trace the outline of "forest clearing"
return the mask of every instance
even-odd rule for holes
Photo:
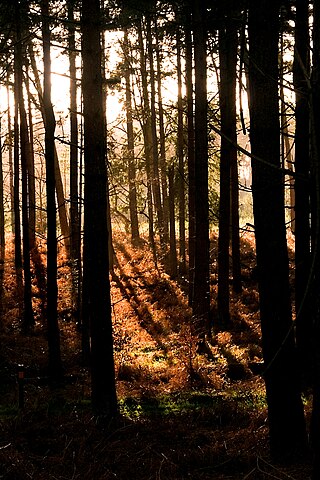
[[[204,352],[197,352],[197,337],[193,334],[191,313],[184,290],[185,285],[170,279],[162,266],[155,268],[151,251],[146,243],[138,247],[132,247],[124,233],[115,233],[114,238],[116,264],[111,279],[111,288],[117,392],[120,412],[118,417],[106,423],[100,422],[92,415],[90,404],[90,373],[81,360],[81,336],[72,318],[70,272],[65,256],[60,251],[58,266],[58,306],[64,379],[58,384],[51,384],[46,376],[47,344],[42,301],[44,297],[37,273],[32,269],[32,289],[36,322],[33,334],[22,334],[19,313],[22,303],[21,294],[17,289],[12,253],[8,250],[1,279],[3,292],[3,321],[0,337],[0,374],[1,382],[0,419],[1,427],[0,450],[0,478],[8,480],[81,479],[217,479],[284,479],[306,480],[310,474],[310,465],[297,457],[297,463],[290,466],[272,463],[268,443],[267,407],[264,388],[257,286],[253,271],[255,263],[253,234],[243,234],[241,246],[241,258],[243,269],[243,292],[232,296],[231,311],[232,322],[228,330],[214,329],[213,340]],[[24,407],[19,409],[19,390],[17,376],[19,363],[25,365]],[[212,298],[216,297],[216,279],[211,277]],[[216,238],[211,247],[212,262],[216,257]],[[311,406],[306,398],[305,407],[308,415]],[[211,315],[215,316],[214,302]]]

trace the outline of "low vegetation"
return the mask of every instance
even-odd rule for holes
[[[35,332],[27,335],[20,332],[21,298],[17,285],[12,253],[8,248],[2,276],[3,297],[0,354],[0,477],[7,480],[90,479],[157,480],[194,479],[204,480],[249,479],[307,480],[310,476],[309,466],[298,458],[295,466],[273,465],[269,458],[267,414],[264,387],[257,287],[254,272],[253,242],[250,234],[243,235],[242,244],[243,292],[232,296],[231,325],[226,331],[214,326],[213,339],[200,350],[192,326],[192,315],[187,302],[186,279],[172,281],[163,268],[155,268],[152,255],[146,244],[132,248],[122,234],[116,233],[114,240],[116,259],[114,271],[111,277],[114,331],[114,346],[119,407],[119,416],[111,422],[93,417],[90,406],[90,389],[88,367],[82,363],[80,332],[73,320],[70,297],[70,267],[62,252],[59,257],[59,308],[62,352],[65,375],[63,384],[49,384],[46,374],[47,351],[41,275],[46,272],[40,261],[44,252],[39,246],[37,269],[33,269],[33,297],[36,320]],[[16,367],[23,363],[26,372],[23,384],[24,406],[19,408],[19,389]],[[211,253],[214,266],[217,245],[213,239]],[[216,281],[212,274],[212,291],[215,299]],[[212,319],[216,318],[215,305],[212,305]],[[306,398],[306,411],[310,407]]]

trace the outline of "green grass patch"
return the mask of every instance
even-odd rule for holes
[[[19,410],[18,405],[10,404],[6,405],[0,405],[0,418],[3,419],[9,417],[15,416],[18,414]]]
[[[198,392],[193,392],[188,394],[166,395],[155,397],[145,397],[141,398],[131,397],[120,399],[119,406],[121,414],[130,418],[138,418],[152,416],[158,416],[181,415],[195,413],[209,414],[217,418],[230,418],[235,416],[246,417],[254,410],[263,410],[266,406],[266,400],[264,395],[257,393],[242,393],[232,392],[222,394],[214,392],[213,394]]]

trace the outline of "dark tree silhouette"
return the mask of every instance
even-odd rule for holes
[[[187,107],[187,151],[188,173],[188,220],[189,226],[188,230],[189,276],[189,290],[188,295],[189,305],[191,306],[193,302],[194,288],[194,273],[195,251],[195,167],[194,130],[194,116],[193,93],[193,54],[191,30],[192,26],[191,21],[191,8],[190,1],[188,1],[185,8],[185,41],[186,49],[185,53],[186,57],[186,67],[185,67]]]
[[[73,309],[76,321],[79,322],[80,312],[80,307],[79,303],[80,299],[81,273],[81,248],[80,227],[79,204],[79,190],[78,186],[79,180],[79,172],[78,152],[79,148],[78,133],[77,93],[78,90],[77,85],[76,53],[74,7],[74,0],[68,0],[67,4],[68,10],[68,18],[69,22],[68,27],[69,57],[70,85],[70,255],[72,262],[72,295]]]
[[[25,108],[23,88],[23,69],[22,39],[21,24],[22,14],[19,2],[16,2],[16,9],[17,42],[15,48],[15,79],[17,96],[16,100],[19,109],[20,129],[20,151],[21,163],[22,185],[22,218],[23,240],[23,262],[24,284],[24,298],[23,329],[27,331],[34,326],[34,321],[32,305],[31,286],[30,255],[29,209],[28,186],[27,168],[30,151],[30,143],[29,138],[26,112]]]
[[[278,59],[279,13],[280,2],[271,3],[264,0],[260,3],[251,0],[249,10],[249,47],[250,127],[252,158],[252,184],[257,260],[263,352],[265,364],[264,374],[268,406],[271,453],[276,457],[284,457],[288,455],[294,455],[305,447],[306,440],[304,416],[299,387],[296,352],[290,303],[288,260],[284,211],[284,176],[280,166],[280,153],[278,87]]]
[[[99,0],[83,0],[82,5],[82,44],[83,66],[82,86],[83,90],[85,186],[84,211],[84,246],[86,285],[88,300],[88,311],[90,323],[91,357],[92,405],[96,414],[111,417],[117,412],[117,401],[116,397],[111,314],[108,244],[107,213],[107,178],[106,161],[105,124],[103,102],[101,60],[101,43],[102,21]]]
[[[132,104],[131,81],[131,75],[130,73],[131,67],[129,55],[130,55],[129,40],[127,30],[124,30],[124,41],[122,46],[124,55],[125,69],[124,73],[126,85],[126,101],[125,105],[126,109],[127,137],[127,145],[126,149],[128,168],[129,201],[130,222],[131,228],[131,239],[133,243],[137,243],[140,239],[137,206],[136,177],[135,152],[134,151],[134,134],[133,123]]]
[[[313,4],[313,29],[312,33],[313,47],[313,61],[311,81],[310,117],[311,143],[311,189],[312,235],[311,250],[312,260],[310,268],[310,283],[308,286],[311,294],[309,298],[311,311],[311,317],[310,326],[312,326],[309,347],[312,345],[313,361],[313,405],[311,427],[311,441],[313,453],[313,480],[319,479],[320,473],[320,354],[319,350],[320,332],[320,301],[319,297],[320,277],[320,252],[319,248],[320,230],[320,144],[319,136],[320,120],[320,71],[320,2],[315,0]]]
[[[310,46],[309,29],[309,2],[305,0],[297,0],[296,5],[295,34],[295,48],[293,72],[293,77],[296,96],[295,117],[296,121],[295,138],[295,241],[295,291],[297,335],[297,340],[299,359],[305,381],[309,382],[311,373],[310,364],[311,360],[310,356],[311,322],[311,316],[309,311],[308,290],[310,264],[311,260],[310,255],[310,193],[309,174],[310,170],[309,147],[309,94],[308,79],[310,68],[309,50]]]
[[[193,304],[193,311],[198,323],[199,334],[202,337],[210,331],[209,323],[210,295],[209,280],[209,217],[208,194],[208,146],[207,123],[207,84],[206,45],[206,28],[205,24],[206,14],[206,7],[205,2],[198,0],[194,0],[192,5],[193,11],[194,57],[195,55],[195,189],[196,193],[195,198],[195,246],[194,279]]]
[[[60,347],[60,335],[58,323],[57,304],[58,287],[57,284],[57,249],[56,226],[55,178],[55,150],[54,143],[55,121],[51,100],[51,56],[50,45],[51,39],[49,19],[49,5],[48,0],[43,0],[41,4],[43,45],[44,82],[43,91],[43,105],[45,117],[45,149],[46,171],[47,207],[47,329],[49,353],[48,371],[50,376],[55,379],[61,377],[62,373],[62,369]]]

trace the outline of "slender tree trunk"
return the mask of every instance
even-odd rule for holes
[[[54,166],[55,184],[60,224],[61,231],[64,239],[64,243],[67,254],[69,254],[70,248],[70,232],[66,209],[65,197],[58,156],[55,144],[54,147]],[[39,74],[36,63],[35,56],[32,43],[30,41],[28,50],[36,88],[38,94],[42,117],[45,127],[47,121],[46,114],[54,118],[54,112],[51,104],[51,111],[50,108],[46,111],[44,105],[44,94],[42,90]]]
[[[309,274],[311,264],[310,249],[310,194],[309,175],[310,171],[309,148],[309,103],[308,80],[310,68],[309,50],[310,46],[308,13],[309,1],[305,0],[296,0],[295,46],[295,51],[293,71],[293,77],[296,96],[296,102],[295,117],[296,121],[295,138],[295,255],[295,292],[296,314],[296,330],[299,358],[299,362],[302,368],[304,381],[310,381],[310,366],[311,360],[310,356],[311,324],[311,316],[309,310],[308,292]]]
[[[176,237],[175,226],[175,199],[174,176],[174,166],[172,165],[169,169],[168,175],[169,181],[169,190],[170,224],[170,249],[169,253],[170,259],[170,274],[172,278],[176,277],[178,272],[177,259]]]
[[[229,41],[230,43],[229,59],[230,63],[229,67],[232,80],[230,83],[230,96],[229,100],[230,104],[230,133],[232,142],[229,146],[230,150],[230,164],[231,186],[231,236],[232,258],[232,285],[233,289],[236,293],[240,293],[242,289],[241,280],[240,238],[239,209],[239,184],[237,147],[237,124],[236,101],[237,64],[238,37],[237,20],[231,19],[227,29],[230,35]],[[231,2],[236,12],[239,4]]]
[[[18,277],[21,277],[22,261],[21,238],[21,226],[20,203],[20,170],[19,159],[20,151],[19,144],[20,130],[19,125],[18,88],[18,81],[15,81],[14,86],[14,158],[14,228],[15,236],[14,240],[15,252],[15,267],[17,271],[17,279],[19,284],[21,283]],[[17,78],[18,74],[16,66],[15,69],[15,79]]]
[[[188,296],[189,304],[191,307],[193,303],[194,285],[194,273],[195,251],[195,159],[194,118],[193,95],[193,53],[191,33],[191,12],[189,4],[186,8],[185,44],[186,42],[186,86],[187,108],[187,139],[188,175],[189,184],[188,189],[189,232],[188,233],[189,237],[188,242],[189,266],[189,287]]]
[[[129,199],[130,224],[131,232],[131,240],[133,244],[137,243],[140,239],[137,209],[136,174],[134,144],[134,135],[132,111],[131,82],[129,52],[129,43],[127,31],[126,29],[124,32],[124,39],[123,48],[125,60],[125,69],[124,73],[126,85],[126,110],[127,132],[127,147],[128,169]]]
[[[15,219],[14,214],[14,179],[13,156],[13,144],[12,127],[12,123],[10,101],[10,87],[9,83],[10,77],[8,72],[7,85],[7,112],[8,134],[8,152],[9,174],[10,201],[11,226],[11,230],[13,234],[14,232]]]
[[[286,241],[286,233],[284,207],[284,176],[280,166],[280,134],[278,92],[278,70],[279,2],[270,3],[266,0],[258,3],[252,0],[249,9],[249,50],[250,54],[249,73],[250,101],[250,124],[252,163],[252,184],[260,306],[263,351],[265,366],[264,376],[267,396],[271,453],[276,458],[285,458],[303,451],[306,445],[306,434],[303,409],[299,387],[299,380],[290,301],[288,257]],[[258,160],[262,158],[267,164]]]
[[[149,236],[149,242],[152,250],[155,263],[157,266],[157,257],[155,245],[154,234],[153,198],[152,197],[152,150],[151,152],[152,144],[151,121],[149,102],[148,85],[144,47],[141,22],[139,22],[137,26],[140,55],[140,64],[141,74],[142,92],[143,114],[142,120],[143,124],[142,128],[143,130],[144,142],[145,164],[147,180],[147,206],[148,214]]]
[[[80,317],[79,293],[81,286],[81,279],[82,275],[81,268],[81,239],[79,209],[79,198],[78,185],[79,181],[78,168],[78,152],[79,148],[78,135],[77,92],[77,84],[76,55],[74,13],[73,0],[68,0],[68,10],[69,30],[68,34],[69,50],[70,93],[70,253],[72,261],[72,298],[73,312],[76,322],[79,323]]]
[[[1,137],[1,126],[0,128],[0,301],[0,331],[2,331],[3,325],[3,319],[4,307],[3,303],[4,293],[4,287],[3,283],[4,277],[5,247],[5,226],[4,203],[4,186],[3,179],[4,181],[3,172],[2,144]]]
[[[147,45],[150,74],[150,101],[151,123],[152,149],[152,186],[155,209],[157,214],[157,223],[160,239],[160,244],[164,247],[164,240],[163,211],[160,187],[159,164],[159,160],[157,128],[156,102],[155,83],[154,60],[153,56],[154,52],[152,41],[151,21],[149,13],[146,18]]]
[[[54,144],[54,166],[55,186],[55,190],[57,201],[57,208],[59,216],[61,232],[62,233],[66,254],[69,255],[70,249],[70,232],[68,219],[67,214],[65,197],[63,184],[60,167],[57,151]],[[51,111],[46,113],[54,116],[53,107]]]
[[[29,201],[28,192],[28,184],[27,171],[28,157],[30,146],[26,112],[24,103],[23,86],[23,66],[21,26],[21,15],[19,3],[16,3],[17,41],[15,47],[15,82],[17,85],[17,99],[19,111],[20,127],[20,142],[21,164],[22,190],[22,218],[23,240],[23,262],[24,284],[24,301],[23,328],[26,332],[33,327],[34,321],[32,305],[31,282],[30,257],[30,247],[29,216],[28,205]]]
[[[218,264],[218,301],[219,323],[223,325],[228,325],[230,321],[229,304],[229,266],[230,224],[230,209],[231,205],[230,201],[231,197],[230,192],[231,180],[230,173],[232,145],[229,143],[235,139],[231,138],[232,132],[232,117],[228,102],[232,102],[233,98],[229,99],[229,95],[232,94],[233,87],[229,69],[230,54],[234,53],[229,49],[230,45],[228,43],[230,32],[225,30],[225,28],[220,28],[219,33],[220,82],[220,88],[221,132],[222,132],[220,154],[220,191],[219,214]]]
[[[2,294],[2,279],[1,275],[2,275],[4,261],[5,255],[5,224],[4,205],[3,170],[2,148],[1,135],[1,123],[0,126],[0,271],[1,269],[0,278],[0,290]],[[0,311],[1,314],[1,308]]]
[[[210,308],[210,286],[209,265],[210,259],[209,252],[210,248],[209,235],[208,178],[208,148],[207,125],[207,77],[206,54],[206,29],[205,25],[206,11],[206,6],[204,1],[200,0],[193,0],[193,25],[194,41],[195,63],[195,190],[197,194],[195,197],[195,265],[194,282],[193,305],[193,313],[198,323],[199,338],[203,338],[205,334],[210,334],[209,312]]]
[[[239,199],[237,153],[237,124],[236,105],[237,51],[238,41],[236,21],[236,11],[232,1],[225,4],[225,22],[221,27],[219,33],[220,79],[220,93],[221,127],[220,180],[219,229],[218,254],[218,301],[219,319],[222,324],[228,324],[230,319],[229,306],[229,279],[230,267],[229,260],[230,256],[229,247],[231,240],[232,255],[233,290],[237,292],[241,291],[240,243],[239,232]]]
[[[181,55],[181,47],[180,28],[178,25],[176,35],[177,57],[177,68],[178,90],[178,99],[177,103],[178,109],[177,145],[177,155],[179,168],[178,169],[179,174],[178,178],[179,204],[179,267],[181,274],[185,274],[186,270],[186,247],[185,224],[185,182],[184,150],[183,118],[182,80]]]
[[[107,92],[106,69],[106,61],[104,53],[106,51],[105,44],[105,37],[104,33],[101,37],[101,50],[102,54],[101,57],[102,64],[101,66],[102,70],[102,74],[104,81],[104,85],[102,90],[103,100],[103,111],[105,127],[105,136],[108,140],[107,121],[107,116],[106,112],[107,106]],[[112,229],[111,210],[110,203],[109,186],[107,182],[107,226],[109,234],[108,237],[109,246],[108,244],[109,260],[109,269],[112,273],[114,266],[114,253],[112,239]],[[106,156],[106,166],[108,170],[108,162]],[[103,6],[103,0],[102,3]]]
[[[157,83],[158,105],[159,131],[159,139],[160,143],[159,156],[160,173],[163,213],[164,243],[168,245],[169,237],[169,232],[168,228],[169,220],[169,203],[168,194],[166,156],[166,143],[164,121],[164,116],[162,96],[162,73],[160,53],[160,46],[159,42],[157,24],[156,27],[156,45],[155,49],[156,51],[157,73]]]
[[[29,132],[27,156],[27,176],[28,186],[29,208],[28,217],[29,225],[29,235],[30,251],[35,247],[36,229],[36,200],[35,179],[34,156],[34,149],[33,118],[31,102],[31,98],[29,84],[29,78],[27,73],[25,78],[25,82],[27,94],[28,104],[28,114]]]
[[[313,63],[311,81],[310,115],[311,119],[310,123],[311,145],[311,165],[312,191],[311,202],[313,239],[312,244],[312,261],[310,275],[311,284],[310,285],[311,295],[308,299],[311,305],[311,319],[308,325],[312,327],[308,337],[312,340],[313,352],[313,406],[311,424],[311,444],[313,452],[313,472],[312,479],[315,480],[320,477],[320,355],[319,351],[320,333],[320,301],[319,297],[320,279],[320,250],[319,246],[320,238],[320,142],[319,138],[320,120],[320,91],[319,93],[320,82],[320,0],[314,0],[313,5],[313,29],[312,33],[313,47]]]
[[[43,20],[42,30],[43,38],[43,53],[44,75],[43,100],[43,105],[46,122],[45,123],[45,149],[46,171],[47,209],[47,328],[49,356],[48,361],[48,370],[51,378],[59,378],[62,373],[62,369],[60,349],[60,335],[58,323],[57,304],[58,289],[57,282],[57,249],[56,226],[55,178],[54,143],[55,121],[51,100],[51,61],[50,42],[51,38],[49,20],[49,11],[48,0],[42,0],[41,9]]]
[[[87,284],[90,325],[91,355],[92,405],[96,414],[110,417],[117,413],[117,406],[113,352],[109,266],[108,238],[107,217],[107,184],[105,124],[103,105],[101,58],[101,17],[99,0],[82,0],[82,20],[83,88],[84,122],[85,201],[84,220],[84,237]]]

